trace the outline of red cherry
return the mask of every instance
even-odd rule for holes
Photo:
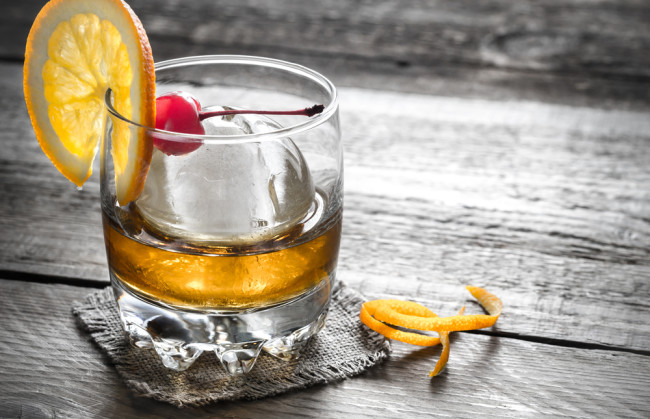
[[[292,111],[270,111],[248,110],[236,110],[232,109],[219,111],[201,111],[201,106],[197,99],[185,92],[179,91],[165,94],[156,99],[156,129],[174,132],[201,135],[206,133],[200,121],[210,117],[241,114],[288,115],[301,115],[311,117],[324,111],[324,105],[315,105],[309,108]],[[184,139],[180,141],[165,139],[164,135],[154,134],[153,139],[154,146],[165,154],[178,156],[187,154],[199,148],[202,144],[201,140]]]
[[[201,107],[197,99],[190,95],[184,92],[172,92],[161,96],[156,99],[156,128],[173,132],[204,135],[205,131],[199,119],[199,112]],[[199,148],[202,143],[200,140],[182,139],[179,141],[169,140],[159,135],[154,135],[153,140],[154,146],[167,155],[175,155],[177,156],[187,154]]]

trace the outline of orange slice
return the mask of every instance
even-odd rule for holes
[[[104,131],[107,113],[104,103],[105,92],[110,88],[113,92],[113,107],[126,118],[145,126],[153,126],[155,122],[155,86],[154,65],[149,42],[140,21],[127,4],[120,0],[50,0],[38,14],[28,36],[24,63],[24,91],[28,112],[41,148],[63,175],[79,187],[91,176],[93,162]],[[111,142],[116,181],[117,200],[123,205],[135,199],[142,191],[153,149],[152,140],[139,129],[113,129]]]

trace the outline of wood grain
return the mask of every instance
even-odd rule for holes
[[[418,300],[443,316],[467,303],[469,312],[481,312],[462,286],[469,283],[485,287],[503,298],[506,308],[497,326],[484,332],[452,334],[452,356],[447,372],[433,381],[427,378],[440,349],[417,349],[397,343],[390,361],[358,378],[261,401],[222,404],[208,409],[178,409],[130,395],[98,349],[76,328],[69,310],[72,301],[107,283],[96,174],[80,193],[57,172],[36,144],[22,99],[22,62],[27,31],[45,0],[24,0],[0,5],[0,292],[0,417],[258,417],[262,416],[373,417],[487,416],[492,417],[650,417],[649,365],[650,269],[650,81],[650,4],[635,0],[575,0],[471,1],[380,0],[302,2],[295,0],[159,2],[129,0],[147,28],[156,60],[196,54],[244,54],[270,56],[307,65],[330,77],[341,90],[341,113],[346,153],[346,197],[339,277],[371,298],[397,297]],[[80,284],[85,287],[36,283],[52,281]]]
[[[650,314],[646,296],[650,294],[650,196],[648,192],[650,151],[650,120],[644,112],[603,110],[528,103],[508,103],[412,95],[344,88],[342,92],[342,119],[346,151],[346,201],[339,277],[371,297],[415,298],[441,313],[452,313],[469,298],[462,285],[470,283],[490,289],[505,299],[507,309],[497,331],[502,333],[645,351],[650,347],[650,330],[644,321]],[[25,114],[14,110],[2,135],[5,146],[0,164],[0,189],[6,199],[0,201],[0,269],[21,278],[29,274],[107,282],[96,176],[79,192],[57,172],[38,148]],[[6,93],[0,104],[9,110],[9,98],[20,94],[3,76]]]
[[[650,196],[646,186],[650,179],[646,161],[650,161],[650,121],[644,113],[620,113],[532,104],[485,102],[355,91],[345,105],[350,119],[346,123],[346,205],[341,269],[342,278],[372,297],[414,297],[439,312],[452,313],[468,298],[461,284],[474,284],[495,290],[509,307],[497,330],[645,350],[650,346],[650,335],[643,319],[648,317],[650,229]],[[365,103],[375,103],[380,111],[360,112]]]
[[[527,417],[543,415],[558,417],[629,416],[640,417],[650,415],[650,389],[645,385],[650,369],[646,356],[608,351],[579,349],[462,333],[452,334],[452,353],[447,370],[436,379],[429,379],[427,372],[433,367],[440,348],[418,349],[409,345],[395,344],[393,354],[387,362],[358,377],[327,386],[320,386],[259,401],[220,404],[207,409],[179,409],[131,395],[88,337],[78,330],[70,311],[72,301],[82,299],[89,289],[60,285],[31,284],[18,281],[0,280],[3,303],[0,308],[0,395],[0,417],[123,417],[243,417],[276,416],[340,417],[344,415],[355,417],[429,417],[433,414],[444,416],[462,414],[495,417]]]
[[[514,3],[503,0],[493,0],[477,5],[475,1],[369,0],[358,2],[330,0],[315,3],[290,0],[276,0],[271,4],[262,0],[232,1],[152,2],[144,0],[131,0],[130,4],[142,20],[151,42],[156,61],[183,56],[209,54],[237,54],[270,56],[298,62],[320,70],[341,85],[500,100],[512,98],[613,108],[633,106],[648,109],[650,94],[643,87],[650,77],[648,56],[650,7],[646,3],[632,0],[564,1],[527,0]],[[0,11],[0,59],[22,61],[27,32],[45,0],[24,0],[19,3],[4,2]]]
[[[413,0],[389,1],[368,0],[358,3],[336,0],[328,0],[316,5],[295,0],[275,1],[270,5],[263,0],[170,2],[156,4],[142,0],[130,0],[130,4],[142,20],[155,49],[156,43],[171,39],[182,41],[191,49],[185,55],[209,48],[213,49],[262,47],[300,51],[304,55],[315,54],[385,59],[426,64],[446,62],[474,65],[489,65],[520,69],[559,69],[608,74],[650,76],[650,59],[642,52],[648,48],[650,29],[645,23],[650,15],[650,6],[638,1],[599,1],[586,3],[578,1],[527,1],[514,4],[508,1],[496,0],[480,5],[468,0],[454,2]],[[24,36],[44,0],[33,0],[6,6],[2,21],[8,42]],[[5,54],[21,54],[19,42],[12,42]]]

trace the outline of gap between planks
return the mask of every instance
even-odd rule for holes
[[[561,339],[528,335],[523,335],[519,333],[514,333],[498,331],[484,330],[472,330],[461,332],[460,333],[478,334],[483,335],[529,342],[561,347],[570,348],[592,350],[603,350],[615,352],[622,352],[645,356],[650,356],[650,350],[639,350],[630,348],[616,347],[607,345],[577,341],[565,339]]]
[[[650,350],[640,350],[622,347],[617,347],[606,345],[562,339],[508,332],[489,330],[470,330],[456,333],[463,333],[476,334],[495,337],[542,344],[547,345],[569,348],[592,350],[607,350],[607,351],[628,353],[645,356],[650,356]],[[109,285],[109,284],[90,279],[66,277],[5,270],[0,270],[0,279],[52,285],[63,285],[95,289],[102,289]]]
[[[66,285],[97,289],[101,289],[109,285],[106,283],[91,279],[71,277],[51,275],[10,270],[0,270],[0,278],[4,279],[21,281],[23,282],[49,284]]]

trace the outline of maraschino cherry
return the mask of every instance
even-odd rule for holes
[[[204,135],[205,131],[199,119],[199,113],[201,108],[199,102],[195,98],[188,94],[183,92],[173,92],[161,96],[156,99],[156,129],[183,133]],[[165,139],[154,135],[153,141],[156,148],[168,155],[182,155],[187,154],[199,148],[203,144],[199,141],[174,141]]]
[[[159,96],[156,100],[156,129],[182,133],[204,135],[205,131],[201,123],[204,119],[217,116],[244,114],[289,115],[302,115],[310,117],[320,113],[324,110],[324,105],[315,105],[309,108],[293,111],[267,111],[245,110],[202,111],[199,101],[188,93],[178,91]],[[203,142],[199,140],[173,141],[154,135],[153,141],[156,148],[168,155],[178,156],[187,154],[199,148]]]

